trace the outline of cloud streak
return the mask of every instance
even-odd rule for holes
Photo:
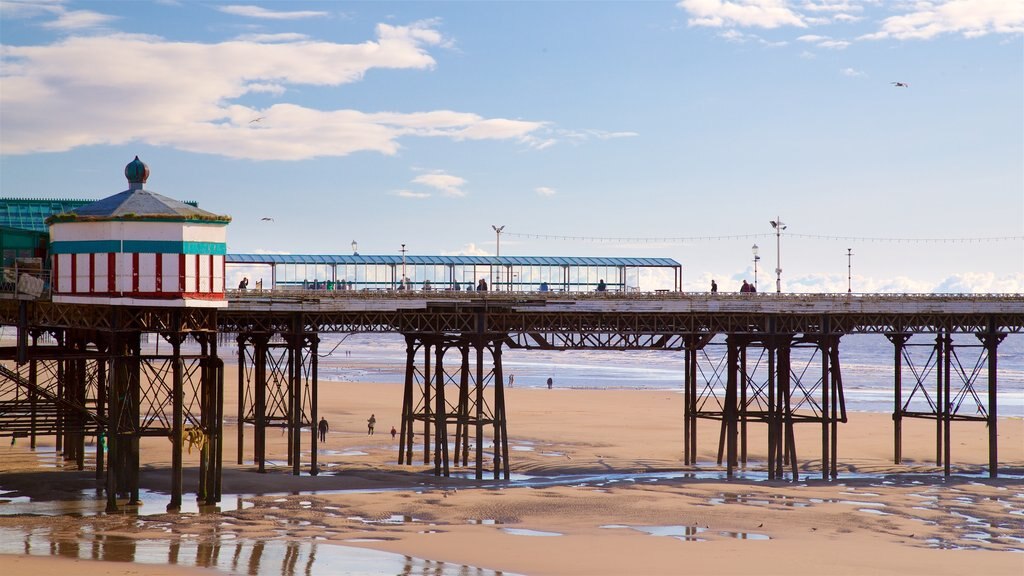
[[[216,43],[172,42],[158,37],[141,35],[73,36],[45,46],[2,46],[0,80],[5,88],[0,96],[0,122],[5,127],[0,152],[10,154],[65,151],[84,146],[138,142],[193,152],[256,160],[298,160],[329,156],[344,156],[361,150],[394,155],[400,148],[400,139],[412,136],[445,138],[457,141],[506,140],[529,146],[545,122],[485,117],[470,113],[445,110],[418,112],[365,112],[347,109],[323,110],[283,101],[262,109],[243,105],[245,96],[260,93],[282,98],[296,86],[337,86],[358,82],[372,69],[431,70],[437,64],[428,50],[447,41],[428,21],[404,26],[378,24],[375,39],[353,45],[308,40],[303,37],[275,35],[267,43],[249,39]],[[258,124],[249,121],[262,116]]]

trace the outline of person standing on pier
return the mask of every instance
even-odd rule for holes
[[[373,435],[374,433],[374,428],[376,420],[375,415],[371,413],[371,417],[368,420],[368,435]]]
[[[487,291],[488,287],[487,283],[485,279],[481,278],[478,283],[477,287],[477,291]]]
[[[718,286],[715,280],[713,278],[711,282],[711,287],[710,291],[712,294],[716,294],[718,290]]]
[[[329,429],[329,424],[323,416],[318,424],[318,429],[320,442],[326,442],[326,435]]]
[[[742,285],[740,289],[740,293],[749,293],[750,291],[750,286],[746,280],[744,280]]]
[[[603,279],[600,279],[598,284],[597,285],[596,291],[601,292],[605,292],[607,288],[605,283]]]

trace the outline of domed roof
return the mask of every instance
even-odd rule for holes
[[[125,170],[125,176],[127,177],[129,184],[145,184],[150,174],[149,167],[139,159],[140,158],[136,155],[133,161],[126,165]]]
[[[145,219],[203,221],[226,224],[232,219],[228,216],[216,214],[162,195],[142,189],[150,174],[148,166],[137,157],[125,167],[125,174],[129,182],[129,189],[109,197],[78,207],[64,214],[54,215],[47,219],[47,223],[54,222],[112,220],[141,220]]]

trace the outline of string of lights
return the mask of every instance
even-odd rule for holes
[[[524,233],[505,231],[504,236],[526,239],[634,244],[639,243],[662,244],[678,244],[769,238],[775,235],[770,233],[669,237],[610,237]],[[907,243],[940,244],[1003,242],[1024,241],[1024,236],[961,237],[941,238],[876,237],[791,233],[784,233],[784,237],[812,240],[869,242],[882,243]]]

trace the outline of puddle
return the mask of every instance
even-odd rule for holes
[[[11,498],[9,502],[0,504],[0,516],[26,514],[46,516],[68,515],[78,517],[104,514],[106,509],[106,497],[96,495],[96,490],[87,489],[80,492],[82,498],[74,500],[55,500],[33,501],[28,497]],[[230,510],[240,510],[253,507],[253,503],[247,500],[251,495],[224,494],[220,503],[211,506],[197,502],[194,495],[183,494],[180,510],[169,513],[176,514],[198,514],[217,513]],[[119,513],[146,516],[168,513],[167,508],[171,495],[144,489],[139,492],[140,503],[136,505],[129,505],[127,499],[118,499]]]
[[[699,538],[698,535],[707,531],[709,529],[695,526],[669,525],[667,526],[630,526],[630,528],[655,536],[664,536],[676,538],[685,541],[697,542],[706,541],[706,538]]]
[[[394,515],[394,514],[386,518],[370,518],[370,519],[358,516],[352,516],[347,518],[350,520],[358,521],[364,524],[373,525],[400,525],[408,523],[421,522],[421,520],[405,515]]]
[[[503,528],[502,530],[507,533],[520,536],[534,536],[538,537],[561,536],[564,534],[556,532],[543,531],[527,529],[513,528]]]
[[[883,515],[881,516],[891,515],[890,513],[880,510],[876,508],[860,508],[856,511],[877,515]]]
[[[512,576],[507,572],[434,561],[386,552],[337,544],[283,540],[238,540],[207,542],[144,539],[138,540],[122,536],[80,534],[78,538],[68,539],[41,529],[27,531],[2,528],[0,532],[0,554],[55,556],[85,560],[97,560],[130,563],[210,568],[225,574],[247,574],[251,576],[276,576],[298,574],[318,576],[377,574],[400,574],[442,576]],[[378,542],[380,539],[351,539],[358,542]]]
[[[735,539],[748,540],[770,540],[769,536],[764,534],[741,532],[721,531],[717,534]]]

